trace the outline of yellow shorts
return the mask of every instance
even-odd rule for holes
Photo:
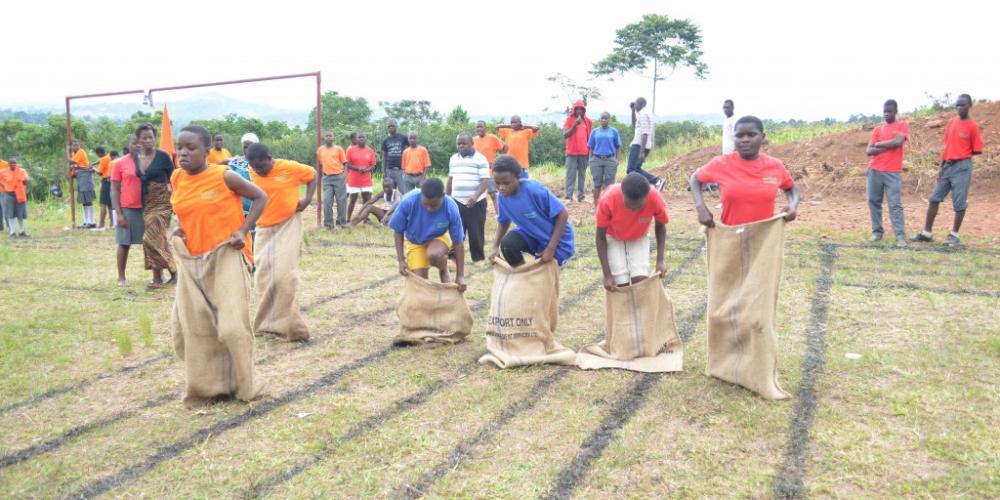
[[[427,253],[427,245],[433,241],[441,241],[450,250],[452,246],[452,242],[449,232],[447,232],[423,244],[416,244],[404,237],[404,253],[408,266],[411,270],[428,269],[430,265]]]

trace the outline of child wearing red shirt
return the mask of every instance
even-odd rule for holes
[[[357,132],[352,139],[353,145],[347,149],[345,166],[348,170],[346,182],[349,199],[346,220],[350,220],[353,215],[353,211],[359,192],[361,195],[363,203],[368,202],[372,195],[372,172],[377,162],[377,156],[373,149],[366,145],[367,136],[366,132]]]
[[[649,276],[649,226],[655,222],[655,233],[657,242],[656,273],[665,273],[664,253],[666,226],[669,220],[664,202],[658,191],[651,192],[649,183],[640,173],[634,172],[626,175],[621,184],[607,188],[598,202],[596,217],[596,246],[602,269],[605,288],[610,291],[619,286],[626,286],[640,282]]]
[[[904,154],[904,145],[909,135],[908,122],[896,120],[898,105],[895,100],[889,99],[883,106],[884,123],[873,130],[866,152],[871,158],[867,175],[867,196],[872,225],[872,234],[868,240],[873,243],[882,239],[884,231],[882,220],[882,200],[887,194],[890,211],[890,218],[897,242],[898,247],[907,247],[904,225],[904,216],[901,198],[901,177]]]
[[[929,242],[933,240],[932,231],[934,221],[940,204],[951,191],[953,209],[955,213],[952,231],[943,243],[948,246],[956,246],[960,244],[959,231],[964,218],[972,172],[972,156],[982,154],[984,146],[982,136],[978,124],[969,117],[969,111],[972,106],[972,98],[967,94],[961,94],[956,101],[956,116],[949,120],[944,137],[945,146],[942,154],[937,183],[929,199],[924,230],[913,238],[912,241]]]

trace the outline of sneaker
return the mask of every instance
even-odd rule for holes
[[[568,197],[564,199],[564,202],[568,204],[573,202],[571,201],[573,201],[571,197]]]
[[[579,197],[577,201],[580,203],[583,203],[585,199],[584,197]]]
[[[927,236],[922,232],[910,238],[910,241],[919,242],[929,242],[933,241],[933,237],[931,236]]]
[[[662,179],[658,178],[655,184],[655,189],[656,187],[657,191],[661,191],[664,189],[665,185],[665,181]]]
[[[883,233],[877,232],[873,232],[869,238],[868,237],[868,242],[873,243],[880,241],[883,239]]]
[[[897,238],[896,245],[897,248],[905,248],[909,246],[907,242],[905,237],[903,238]]]
[[[947,238],[945,239],[943,243],[945,246],[954,247],[959,246],[961,243],[959,237],[953,234],[949,234]]]

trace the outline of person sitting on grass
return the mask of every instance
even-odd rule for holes
[[[983,154],[984,145],[979,125],[968,115],[973,103],[969,94],[961,94],[956,101],[956,110],[957,116],[950,119],[947,125],[944,138],[944,146],[936,185],[930,197],[923,231],[912,238],[912,241],[923,242],[933,241],[932,228],[941,203],[951,191],[954,219],[952,230],[943,243],[947,246],[960,246],[959,231],[966,213],[968,192],[972,175],[972,156]]]
[[[367,220],[370,215],[374,215],[381,224],[387,224],[392,214],[396,208],[402,196],[400,192],[396,187],[392,178],[386,177],[382,183],[382,191],[363,205],[359,214],[351,220],[348,226],[352,228]],[[383,202],[384,207],[377,206],[381,202]]]
[[[493,176],[499,192],[498,203],[498,225],[493,244],[493,250],[489,260],[493,261],[502,253],[505,260],[512,268],[524,264],[523,253],[529,253],[545,263],[556,260],[561,268],[575,252],[573,229],[567,225],[568,213],[562,203],[547,189],[537,181],[521,178],[523,169],[516,159],[509,155],[499,155],[494,163]],[[513,230],[509,230],[512,223],[518,226]]]
[[[609,292],[620,286],[627,286],[638,283],[649,276],[649,227],[655,220],[655,231],[657,248],[656,263],[656,273],[665,273],[664,250],[668,217],[664,201],[657,191],[651,191],[648,181],[639,173],[633,172],[626,175],[621,184],[610,186],[599,200],[596,217],[596,246],[603,273],[604,286]]]
[[[437,268],[441,283],[451,282],[448,266],[448,257],[450,250],[456,254],[455,283],[462,294],[467,289],[464,280],[464,232],[457,204],[453,199],[446,197],[443,182],[437,178],[432,178],[425,181],[420,188],[404,195],[388,224],[395,232],[395,244],[400,274],[405,275],[410,272],[427,280],[430,266]]]

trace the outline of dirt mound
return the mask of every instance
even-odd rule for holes
[[[875,124],[860,127],[845,132],[818,137],[807,141],[765,146],[766,153],[782,160],[805,191],[829,194],[863,191],[865,187],[865,175],[868,163],[865,149]],[[954,114],[953,110],[935,116],[912,119],[901,117],[910,122],[911,136],[906,151],[904,183],[912,187],[932,184],[936,176],[946,123]],[[983,180],[1000,176],[1000,101],[975,105],[969,114],[979,123],[983,133],[985,148],[984,154],[975,159],[976,179]],[[693,171],[720,153],[718,147],[712,147],[695,151],[651,170],[656,175],[674,178],[688,178]]]

